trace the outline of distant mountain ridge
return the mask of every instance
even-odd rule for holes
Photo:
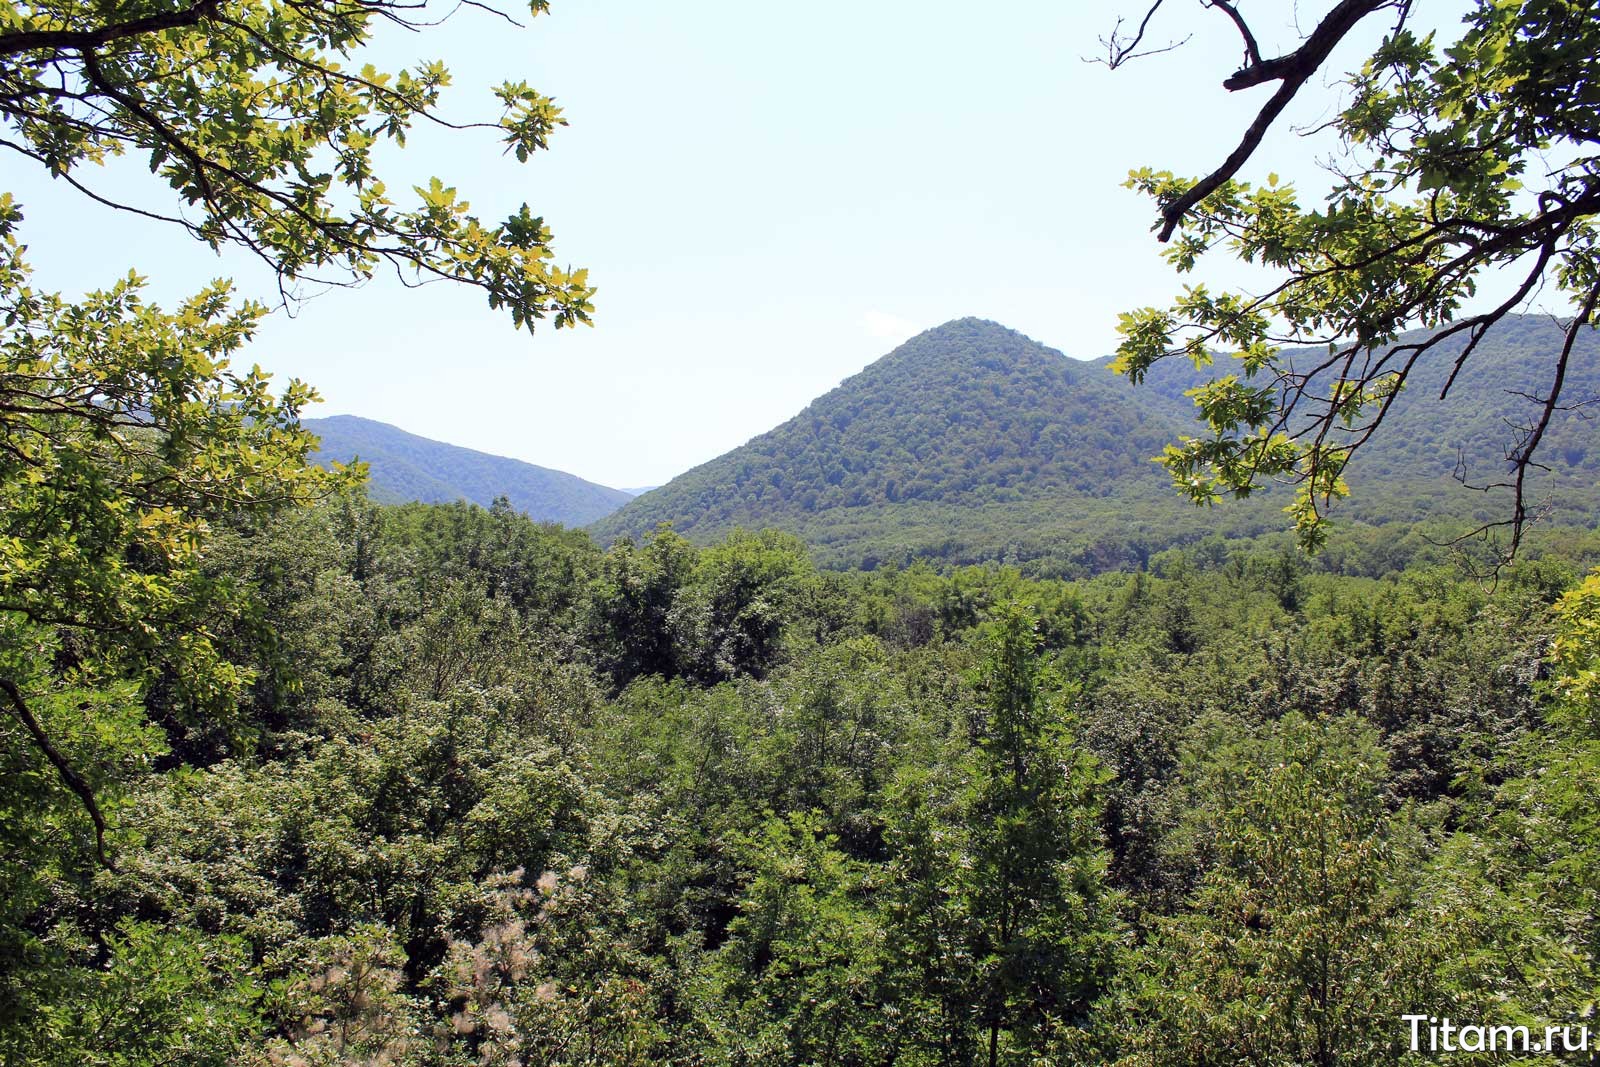
[[[488,507],[498,495],[505,495],[513,507],[535,519],[579,527],[606,516],[631,499],[629,493],[590,482],[571,474],[424,438],[385,423],[349,415],[302,420],[305,427],[321,438],[321,448],[312,456],[313,462],[363,460],[370,466],[369,495],[379,503],[421,502],[442,503],[465,500]]]
[[[1072,557],[1092,569],[1140,562],[1147,553],[1214,531],[1244,536],[1282,529],[1287,492],[1279,486],[1202,512],[1179,498],[1152,457],[1180,435],[1201,433],[1185,390],[1207,377],[1182,360],[1164,360],[1138,389],[1109,371],[1109,360],[1076,361],[997,323],[968,317],[918,334],[778,427],[630,502],[589,528],[603,544],[621,535],[639,537],[664,522],[694,540],[709,540],[736,526],[784,528],[805,537],[826,563],[858,567],[928,555],[949,562]],[[1505,499],[1467,491],[1452,477],[1460,460],[1472,481],[1494,480],[1504,467],[1505,422],[1525,416],[1528,402],[1515,394],[1541,391],[1560,332],[1549,319],[1511,318],[1486,339],[1443,404],[1436,399],[1453,357],[1444,349],[1420,366],[1382,431],[1348,472],[1357,497],[1340,515],[1369,522],[1446,518],[1464,525],[1496,515]],[[1593,427],[1574,412],[1557,421],[1548,438],[1553,470],[1539,476],[1536,492],[1550,496],[1560,521],[1589,526],[1600,516],[1600,453]],[[1572,400],[1600,397],[1600,340],[1585,336],[1567,374]]]

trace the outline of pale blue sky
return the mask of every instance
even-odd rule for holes
[[[1178,6],[1164,36],[1196,33],[1185,48],[1114,73],[1087,62],[1119,9],[1137,18],[1137,4],[832,0],[783,6],[750,0],[559,0],[521,32],[467,10],[441,31],[384,41],[384,62],[443,57],[456,75],[448,110],[459,119],[493,114],[487,85],[512,76],[558,98],[570,122],[544,154],[522,167],[500,154],[492,135],[420,133],[398,159],[391,190],[439,173],[485,217],[501,217],[525,199],[554,229],[559,259],[588,267],[598,288],[596,328],[519,334],[474,291],[439,285],[411,291],[388,279],[275,314],[247,358],[317,385],[327,402],[312,414],[355,413],[458,444],[528,460],[618,487],[659,483],[770,428],[916,331],[965,314],[995,319],[1082,359],[1112,351],[1118,311],[1167,299],[1177,287],[1150,232],[1151,205],[1120,187],[1128,169],[1145,163],[1200,174],[1224,157],[1268,89],[1229,97],[1218,84],[1238,63],[1238,47],[1217,16]],[[3,184],[21,199],[39,282],[74,292],[107,282],[130,267],[151,275],[166,302],[221,273],[263,298],[272,290],[258,268],[241,257],[217,257],[179,232],[98,208],[8,159]],[[1316,182],[1308,145],[1282,132],[1260,156],[1287,177]],[[1294,119],[1311,125],[1331,114],[1333,92],[1310,94]],[[105,180],[132,195],[149,181],[126,164]],[[1270,4],[1284,21],[1262,25],[1292,40],[1291,5]],[[1342,62],[1358,59],[1362,43],[1349,43]]]

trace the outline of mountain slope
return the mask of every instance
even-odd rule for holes
[[[640,536],[664,521],[693,540],[706,541],[736,526],[782,528],[806,537],[826,564],[871,566],[925,555],[951,562],[1052,560],[1049,569],[1072,571],[1142,563],[1155,551],[1214,532],[1244,537],[1283,529],[1287,489],[1275,485],[1249,498],[1200,512],[1179,498],[1152,457],[1179,435],[1200,433],[1185,391],[1201,377],[1182,361],[1166,360],[1139,389],[1108,371],[1108,360],[1078,362],[995,323],[965,318],[924,332],[814,402],[792,420],[642,496],[590,528],[603,543],[621,535]],[[1420,367],[1386,427],[1348,473],[1357,497],[1338,516],[1363,522],[1437,520],[1458,531],[1499,515],[1505,495],[1471,493],[1453,478],[1459,454],[1474,481],[1489,480],[1503,465],[1504,420],[1524,416],[1529,403],[1514,392],[1539,392],[1560,332],[1546,319],[1511,320],[1486,340],[1442,406],[1435,398],[1453,360],[1444,350]],[[1549,456],[1560,460],[1536,487],[1560,521],[1588,526],[1600,515],[1600,447],[1590,447],[1595,426],[1570,412],[1551,430]],[[1600,396],[1600,339],[1586,338],[1568,376],[1572,401]]]
[[[377,421],[346,415],[302,420],[305,426],[321,438],[321,449],[311,457],[316,462],[362,460],[370,465],[369,495],[380,503],[469,501],[487,506],[499,495],[507,496],[512,506],[535,519],[576,526],[590,523],[616,510],[631,498],[627,493],[592,483],[570,474],[427,439]]]

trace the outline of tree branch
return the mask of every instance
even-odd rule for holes
[[[95,828],[95,852],[99,863],[108,870],[115,871],[116,867],[105,851],[106,822],[89,785],[53,744],[29,709],[17,686],[10,679],[0,678],[0,692],[4,692],[12,706],[14,713],[28,731],[34,742],[56,770],[64,783],[81,801]]]
[[[1142,19],[1137,30],[1131,39],[1122,39],[1119,34],[1123,19],[1119,16],[1109,38],[1101,40],[1108,50],[1107,64],[1113,69],[1129,58],[1142,40],[1153,17],[1162,5],[1165,0],[1155,0]]]
[[[1363,19],[1388,5],[1392,0],[1343,0],[1323,20],[1301,46],[1291,53],[1244,68],[1224,81],[1224,88],[1235,91],[1272,81],[1282,82],[1277,91],[1262,109],[1246,131],[1240,143],[1221,166],[1162,208],[1159,240],[1167,242],[1188,212],[1231,179],[1254,153],[1270,128],[1307,80],[1316,72],[1341,40]]]
[[[93,49],[114,41],[163,30],[190,27],[198,24],[216,12],[222,0],[202,0],[190,7],[113,24],[94,30],[52,30],[28,31],[0,34],[0,58],[36,50],[52,50],[59,51]]]
[[[1247,67],[1260,65],[1262,61],[1258,45],[1251,30],[1234,5],[1226,0],[1206,0],[1206,6],[1223,11],[1235,25],[1244,43]]]
[[[1549,394],[1544,401],[1538,421],[1511,457],[1516,469],[1514,515],[1509,552],[1514,557],[1519,547],[1528,516],[1525,491],[1526,476],[1529,468],[1534,466],[1533,457],[1547,430],[1558,405],[1573,349],[1579,332],[1590,323],[1600,298],[1600,284],[1591,288],[1579,313],[1568,324]]]

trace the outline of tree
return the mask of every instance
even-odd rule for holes
[[[552,267],[549,230],[526,206],[499,224],[484,224],[439,177],[415,189],[410,207],[391,199],[374,158],[386,142],[400,147],[418,122],[462,129],[439,114],[439,99],[451,76],[437,61],[393,73],[345,64],[385,23],[416,30],[440,20],[426,4],[387,0],[160,0],[156,3],[89,4],[78,0],[27,0],[0,13],[0,146],[39,164],[95,201],[175,224],[216,249],[228,244],[250,250],[275,271],[284,300],[296,299],[299,283],[354,284],[369,278],[386,263],[410,284],[438,277],[477,286],[520,327],[550,317],[558,327],[588,320],[591,292],[584,271]],[[507,83],[494,90],[503,108],[499,122],[465,124],[496,130],[519,161],[546,147],[550,134],[565,121],[553,101],[522,83]],[[84,170],[127,152],[148,156],[150,169],[176,193],[178,210],[154,208],[93,187]],[[532,15],[547,10],[547,0],[529,0]]]
[[[333,491],[343,477],[305,466],[312,437],[298,426],[298,410],[315,394],[296,381],[275,397],[259,368],[243,375],[231,370],[228,357],[247,340],[264,310],[258,304],[232,308],[225,285],[212,286],[171,315],[143,302],[137,274],[74,305],[33,289],[15,230],[22,215],[8,197],[0,193],[0,308],[7,324],[0,338],[0,630],[7,638],[0,660],[0,702],[23,743],[53,768],[61,784],[81,801],[93,827],[93,851],[104,864],[107,826],[91,781],[55,743],[34,705],[67,691],[96,690],[129,679],[142,685],[165,676],[193,712],[226,717],[244,676],[220,655],[210,632],[219,618],[249,612],[230,583],[207,578],[200,566],[210,523],[226,516],[259,515]],[[105,720],[109,737],[125,736],[114,716]],[[84,699],[81,712],[92,715],[99,701]]]
[[[585,627],[600,670],[608,675],[618,691],[636,678],[653,675],[670,678],[678,676],[681,658],[673,620],[673,609],[697,565],[698,552],[686,540],[663,525],[639,548],[626,538],[613,545],[601,563],[599,575],[591,582]]]
[[[1109,857],[1100,839],[1098,787],[1103,777],[1093,757],[1066,732],[1050,678],[1038,659],[1039,638],[1033,616],[1013,606],[999,611],[980,676],[987,707],[970,790],[971,937],[977,1019],[985,1031],[986,1063],[1031,1062],[1020,1053],[1042,1054],[1067,1031],[1086,1026],[1090,1005],[1108,978],[1115,931],[1111,896],[1103,886]]]
[[[1170,445],[1161,459],[1183,493],[1198,503],[1248,494],[1273,478],[1299,485],[1291,511],[1302,545],[1315,549],[1326,540],[1326,507],[1348,493],[1343,470],[1380,426],[1420,360],[1454,360],[1441,399],[1492,326],[1540,293],[1558,292],[1574,307],[1548,380],[1506,448],[1507,474],[1480,489],[1510,492],[1509,516],[1476,532],[1508,531],[1505,555],[1513,555],[1533,517],[1529,480],[1551,421],[1573,402],[1562,389],[1575,344],[1600,305],[1600,261],[1594,217],[1600,206],[1600,124],[1592,60],[1600,35],[1592,5],[1571,0],[1475,0],[1455,41],[1413,28],[1411,0],[1339,0],[1293,49],[1271,56],[1235,2],[1201,0],[1238,29],[1244,64],[1222,83],[1230,91],[1276,87],[1231,153],[1212,173],[1197,180],[1147,168],[1134,171],[1128,184],[1156,200],[1167,258],[1181,274],[1195,271],[1205,253],[1222,248],[1241,261],[1269,268],[1275,280],[1262,293],[1218,292],[1193,284],[1168,308],[1143,308],[1122,316],[1118,368],[1139,383],[1158,360],[1182,354],[1204,369],[1221,353],[1237,359],[1236,370],[1211,379],[1192,394],[1209,434]],[[1325,207],[1309,208],[1271,174],[1262,186],[1238,179],[1268,133],[1341,42],[1367,23],[1388,19],[1386,34],[1363,66],[1346,78],[1347,101],[1329,125],[1341,142]],[[1145,45],[1165,0],[1154,0],[1133,33],[1116,28],[1105,42],[1112,67],[1162,48]],[[1460,314],[1483,280],[1503,271],[1510,295],[1486,310]],[[1319,346],[1321,353],[1286,354],[1287,345]]]
[[[953,767],[937,764],[930,769],[914,765],[904,768],[885,795],[885,840],[892,856],[882,892],[888,966],[885,980],[894,1004],[905,1018],[911,1046],[926,1049],[925,1061],[947,1065],[974,1064],[978,1057],[978,1034],[971,1022],[973,958],[969,927],[969,892],[965,892],[964,875],[966,868],[962,837],[962,786]]]
[[[1437,949],[1430,931],[1409,912],[1424,852],[1405,814],[1386,811],[1383,794],[1383,758],[1374,731],[1357,720],[1312,721],[1294,712],[1242,741],[1227,739],[1232,723],[1214,729],[1197,744],[1200,765],[1188,773],[1195,799],[1183,833],[1203,873],[1185,911],[1157,918],[1126,985],[1128,1063],[1206,1065],[1268,1062],[1326,1067],[1341,1063],[1393,1063],[1398,1050],[1388,1031],[1397,1004],[1434,1003],[1430,982]]]
[[[699,555],[691,580],[674,603],[671,621],[680,634],[682,667],[688,676],[708,683],[744,675],[762,677],[779,660],[783,627],[797,614],[793,607],[798,589],[816,573],[801,539],[772,529],[755,534],[737,529]]]
[[[227,284],[214,283],[171,315],[143,302],[136,273],[75,305],[31,288],[19,236],[22,211],[0,192],[0,626],[16,643],[0,663],[0,708],[90,816],[96,857],[105,865],[107,824],[92,779],[54,741],[33,705],[56,694],[131,680],[148,691],[158,683],[177,692],[190,718],[226,719],[249,672],[228,661],[213,636],[219,616],[249,614],[248,596],[201,567],[214,521],[271,512],[334,492],[338,480],[305,465],[314,438],[299,428],[299,410],[316,395],[296,381],[274,398],[259,367],[240,374],[228,365],[266,310],[257,303],[233,307]],[[417,29],[430,20],[421,3],[234,0],[112,5],[38,0],[0,11],[0,146],[35,162],[98,202],[173,223],[212,246],[247,248],[274,269],[283,301],[298,299],[303,283],[356,284],[387,263],[409,284],[440,277],[479,287],[520,326],[587,322],[590,308],[585,273],[550,267],[549,231],[526,207],[499,225],[484,225],[438,177],[416,190],[416,206],[398,208],[374,167],[380,144],[400,145],[417,121],[450,125],[437,110],[449,73],[437,62],[394,74],[343,65],[384,22]],[[520,160],[541,148],[562,120],[552,101],[518,82],[496,90],[504,111],[495,128]],[[84,170],[125,152],[140,152],[176,196],[176,210],[157,210],[91,189]],[[181,720],[163,723],[171,735],[187,728]]]
[[[884,1011],[881,986],[881,936],[870,904],[876,889],[861,863],[840,852],[837,839],[825,833],[819,812],[768,818],[755,834],[736,836],[733,846],[748,852],[752,877],[728,936],[707,970],[711,988],[703,999],[712,1009],[705,1024],[732,1063],[780,1062],[855,1065],[881,1061],[885,1049],[897,1049],[893,1012]]]

